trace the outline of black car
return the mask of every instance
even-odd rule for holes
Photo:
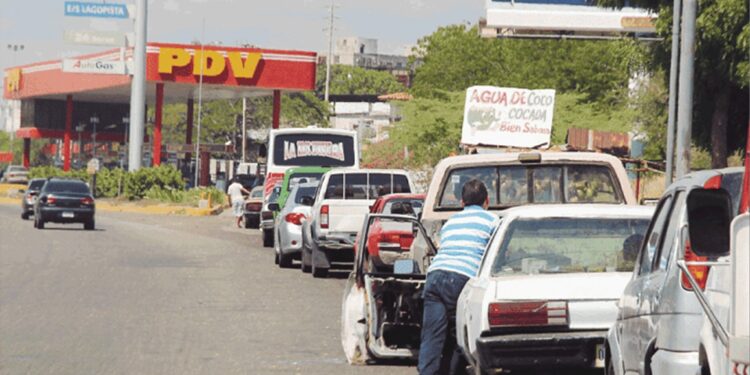
[[[21,204],[22,208],[21,218],[26,221],[30,216],[34,214],[34,205],[40,191],[46,182],[46,179],[32,179],[28,184],[26,190],[21,192],[24,193]]]
[[[52,178],[45,183],[34,206],[34,214],[35,218],[34,225],[37,229],[44,229],[45,222],[66,223],[83,223],[86,230],[93,230],[95,227],[95,202],[92,194],[87,184],[80,180]]]

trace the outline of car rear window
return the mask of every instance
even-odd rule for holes
[[[45,186],[45,191],[48,193],[69,193],[90,194],[90,191],[88,187],[85,183],[78,181],[49,181]]]
[[[649,224],[650,218],[542,218],[540,219],[517,219],[510,224],[505,232],[503,240],[492,267],[492,275],[516,274],[590,272],[632,272],[637,254]]]
[[[461,209],[461,193],[464,183],[475,178],[483,182],[487,188],[490,208],[504,208],[517,205],[535,203],[621,203],[623,199],[620,190],[615,186],[612,172],[609,167],[601,165],[515,165],[513,166],[491,166],[455,169],[450,171],[443,187],[437,209],[450,210]]]
[[[309,197],[313,197],[318,187],[312,186],[309,187],[302,187],[298,188],[296,194],[294,198],[294,202],[297,204],[300,204],[303,197],[307,196]]]
[[[47,180],[32,180],[29,184],[29,190],[40,190],[44,185],[46,181]]]
[[[380,196],[395,193],[411,193],[408,178],[402,174],[376,173],[347,173],[345,174],[334,174],[329,177],[325,192],[324,199],[376,199]]]
[[[307,172],[303,173],[295,173],[290,176],[289,181],[287,187],[287,191],[291,191],[294,186],[299,183],[308,183],[319,182],[321,177],[323,173],[319,172]]]
[[[423,199],[418,199],[392,199],[386,202],[383,208],[383,214],[392,214],[392,208],[395,203],[409,203],[414,211],[414,215],[417,216],[421,213],[423,206]]]

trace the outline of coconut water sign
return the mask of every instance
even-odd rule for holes
[[[467,90],[466,97],[461,142],[463,144],[530,148],[548,146],[550,142],[555,95],[555,90],[548,89],[540,90],[533,90],[513,88],[504,88],[489,86],[474,86]]]

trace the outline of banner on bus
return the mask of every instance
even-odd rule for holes
[[[550,89],[536,90],[487,86],[473,86],[468,89],[466,94],[461,143],[467,145],[480,145],[531,148],[550,146],[555,96],[555,90]]]

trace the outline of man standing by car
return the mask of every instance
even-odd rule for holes
[[[243,216],[243,212],[244,198],[243,193],[248,195],[251,193],[243,187],[236,178],[233,178],[231,183],[227,190],[227,197],[230,205],[236,218],[236,224],[238,228],[241,228],[241,223]]]
[[[480,263],[489,239],[499,223],[499,218],[486,210],[489,205],[488,193],[485,185],[476,178],[464,183],[461,202],[463,211],[454,215],[446,221],[440,232],[440,247],[428,270],[424,292],[424,306],[418,369],[420,374],[438,374],[457,373],[461,357],[456,348],[455,325],[455,317],[457,300],[466,282],[477,274]]]

